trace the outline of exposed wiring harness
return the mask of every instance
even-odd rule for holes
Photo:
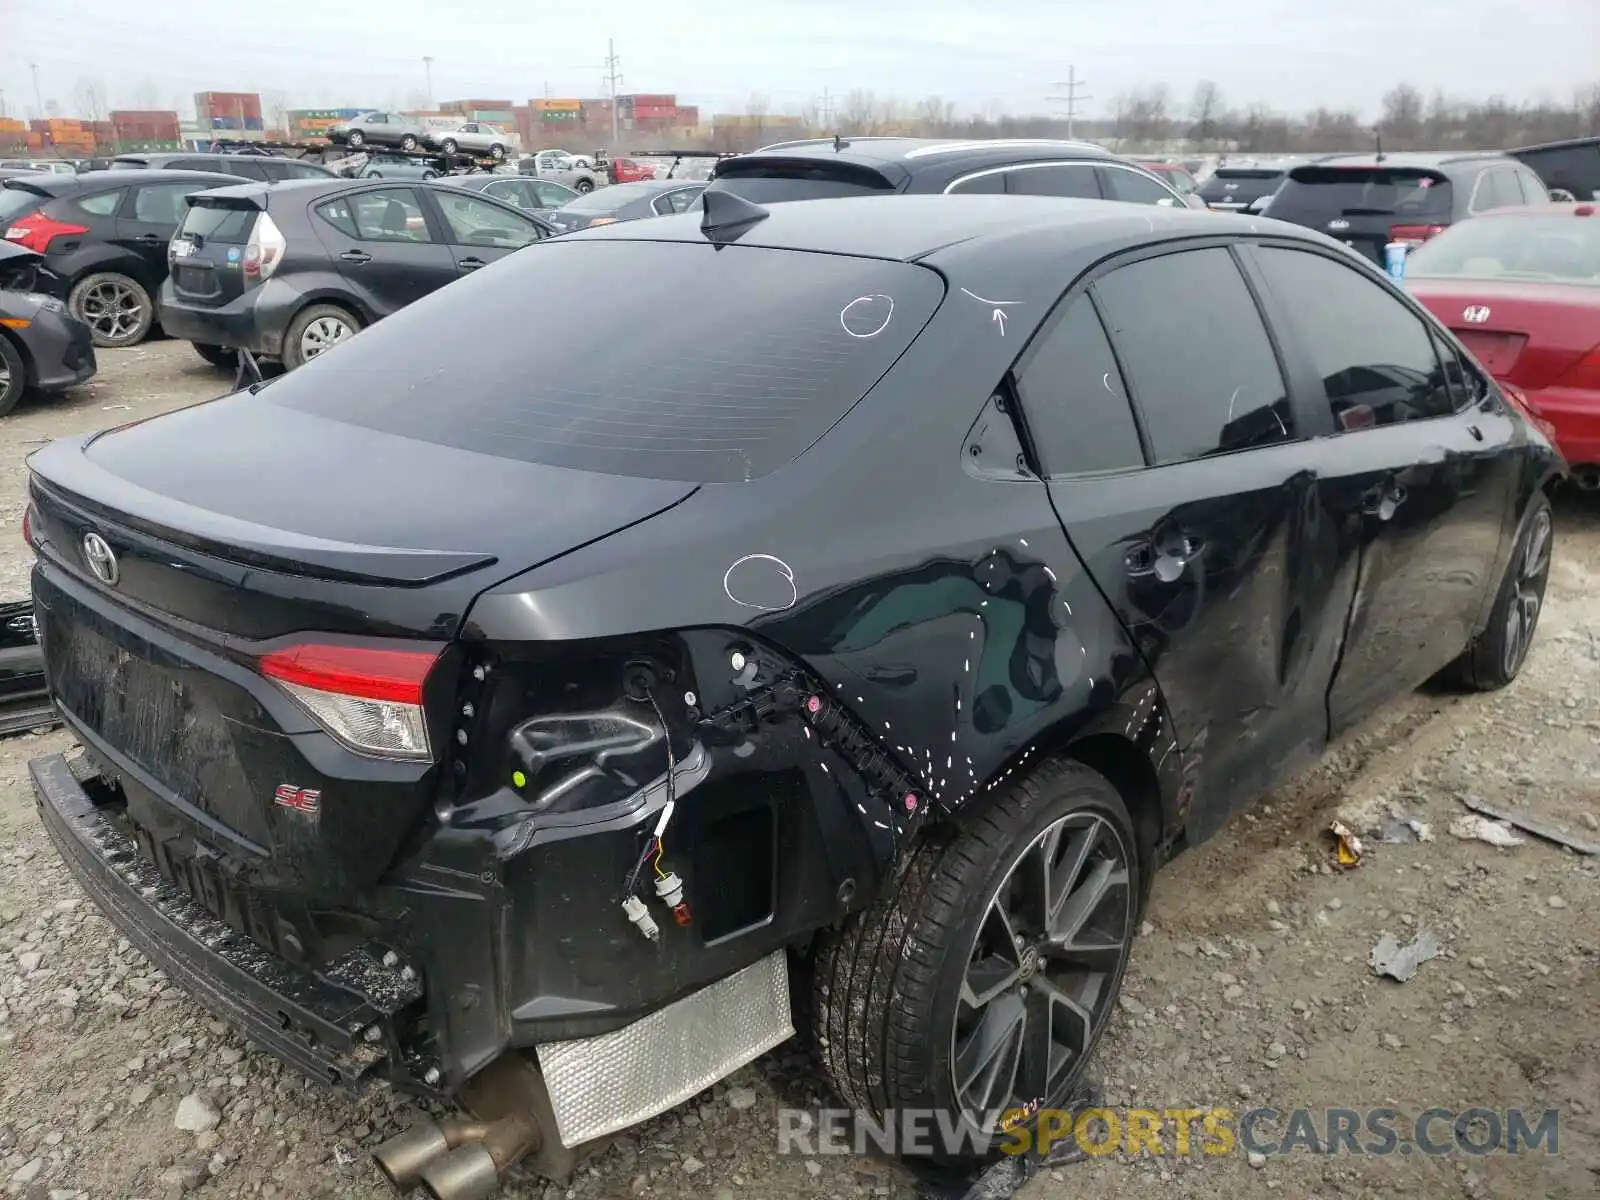
[[[649,939],[655,940],[657,934],[645,908],[637,897],[637,888],[646,863],[651,861],[656,877],[655,892],[671,910],[678,925],[689,925],[691,917],[687,903],[683,899],[683,885],[676,873],[665,870],[662,863],[665,852],[664,836],[676,806],[675,778],[676,762],[671,743],[671,732],[653,691],[646,690],[646,695],[662,728],[667,762],[666,785],[666,800],[653,832],[628,877],[624,889],[623,906],[633,924],[637,924]]]

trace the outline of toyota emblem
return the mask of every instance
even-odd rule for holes
[[[103,537],[94,532],[89,532],[83,537],[82,546],[85,559],[91,571],[100,581],[109,586],[117,586],[120,574],[117,557]]]
[[[1466,307],[1463,313],[1463,319],[1469,323],[1480,324],[1487,322],[1491,314],[1490,307],[1481,305],[1474,305]]]

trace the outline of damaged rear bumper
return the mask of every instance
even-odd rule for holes
[[[354,951],[317,973],[290,967],[220,921],[172,884],[144,857],[113,815],[97,807],[65,757],[56,755],[31,760],[29,770],[43,823],[56,848],[84,890],[124,936],[180,987],[215,1015],[229,1022],[264,1048],[319,1082],[350,1090],[378,1071],[387,1057],[392,1018],[421,998],[421,987],[364,950]]]

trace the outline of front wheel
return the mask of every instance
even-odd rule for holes
[[[441,149],[444,154],[451,155],[457,154],[458,150],[458,144],[454,139],[446,138],[441,143]]]
[[[490,147],[489,151],[490,157],[498,161],[503,161],[506,156],[506,151],[504,146],[499,144],[495,144]]]
[[[399,145],[402,151],[411,152],[417,150],[419,144],[417,137],[411,134],[406,134],[401,137]]]
[[[1107,779],[1080,763],[1050,760],[1015,782],[948,832],[935,831],[916,849],[902,874],[871,908],[822,943],[815,965],[813,1036],[822,1065],[846,1103],[882,1122],[896,1110],[934,1109],[958,1137],[933,1153],[954,1161],[988,1158],[1016,1130],[1033,1128],[1041,1111],[1063,1107],[1074,1092],[1110,1015],[1128,959],[1143,882],[1134,829],[1123,799]]]
[[[361,330],[361,323],[349,311],[336,305],[320,304],[311,306],[298,314],[286,332],[282,355],[283,364],[286,370],[293,370],[355,336]]]
[[[1488,691],[1506,687],[1519,674],[1526,660],[1542,609],[1551,562],[1553,539],[1553,525],[1550,502],[1541,490],[1530,503],[1485,630],[1469,646],[1455,665],[1455,677],[1472,690]]]
[[[581,195],[585,195],[591,193],[594,189],[594,184],[591,180],[585,179],[579,179],[573,186],[574,190]]]
[[[351,130],[346,137],[346,143],[350,149],[358,149],[365,144],[365,138],[363,133],[358,130]]]
[[[89,325],[95,346],[105,348],[131,347],[144,339],[154,323],[154,306],[147,290],[135,279],[117,272],[96,272],[76,282],[68,295],[68,308],[72,314]]]
[[[19,350],[6,335],[0,334],[0,416],[10,413],[20,400],[27,385],[26,365]]]

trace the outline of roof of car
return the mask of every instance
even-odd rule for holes
[[[1425,152],[1415,151],[1385,152],[1380,157],[1375,153],[1358,153],[1327,156],[1317,161],[1316,165],[1413,168],[1436,168],[1459,164],[1478,163],[1507,159],[1508,155],[1499,151],[1447,151]]]
[[[1168,236],[1199,236],[1237,231],[1245,220],[1197,210],[1060,198],[972,194],[868,196],[774,204],[766,209],[768,214],[736,240],[744,244],[913,262],[957,243],[1036,231],[1081,231],[1088,239],[1112,229],[1142,227],[1151,234],[1161,230]],[[642,222],[620,223],[574,232],[568,238],[673,241],[704,241],[699,211]],[[1299,237],[1308,231],[1271,221],[1273,232]]]
[[[26,184],[27,188],[49,195],[61,195],[93,186],[125,186],[135,183],[142,185],[160,182],[217,181],[221,180],[234,181],[239,177],[218,172],[165,169],[154,169],[135,173],[124,171],[91,171],[74,174],[56,173],[42,173],[8,181]]]
[[[981,165],[1013,161],[1020,153],[1031,157],[1090,158],[1117,159],[1117,155],[1093,143],[1054,139],[941,139],[877,136],[872,137],[807,139],[774,144],[725,162],[768,156],[780,158],[814,158],[853,162],[869,166],[893,163],[908,171],[923,165],[944,165],[952,161]]]
[[[1600,135],[1579,137],[1510,148],[1504,152],[1508,155],[1513,156],[1532,151],[1558,150],[1589,147],[1600,149]]]

